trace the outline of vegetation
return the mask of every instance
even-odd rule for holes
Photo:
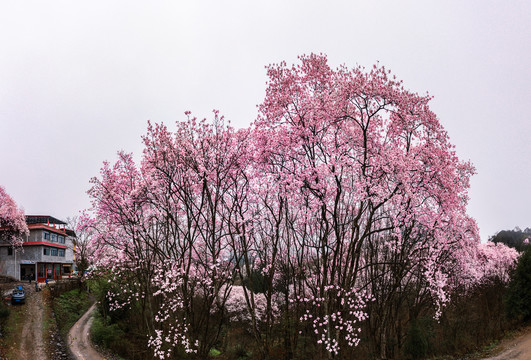
[[[507,320],[503,301],[506,287],[502,282],[493,281],[489,284],[482,285],[472,291],[452,293],[452,299],[446,306],[439,320],[434,320],[435,310],[427,307],[416,320],[407,322],[409,310],[405,306],[400,312],[399,323],[410,324],[395,338],[390,337],[386,348],[389,359],[422,359],[434,357],[440,358],[453,355],[463,356],[480,351],[484,352],[518,324]],[[107,318],[100,314],[95,320],[92,332],[94,342],[108,348],[114,353],[126,359],[149,358],[148,353],[142,351],[142,347],[148,334],[131,333],[132,323],[139,321],[138,312],[131,311],[112,312],[107,302],[106,308]],[[209,357],[223,360],[236,359],[263,359],[246,322],[228,321],[222,327],[219,343],[209,351]],[[311,337],[304,334],[299,334],[296,349],[291,355],[281,342],[277,342],[268,353],[269,359],[317,359],[315,355],[318,350]],[[349,359],[379,359],[379,353],[374,351],[375,346],[370,337],[366,336],[362,338],[356,349],[347,354]],[[175,358],[182,359],[194,358],[181,350]],[[281,323],[276,330],[281,335],[290,329]],[[370,331],[367,324],[363,324],[362,333]],[[377,316],[370,312],[368,316]],[[125,332],[129,335],[121,337]]]
[[[29,231],[25,219],[24,211],[18,207],[16,203],[5,190],[3,186],[0,186],[0,242],[14,246],[21,246],[24,236],[29,236]]]
[[[521,252],[525,250],[526,246],[526,238],[528,243],[531,238],[531,228],[526,227],[523,231],[517,226],[514,230],[503,230],[498,232],[494,235],[489,238],[489,241],[496,243],[502,243]]]
[[[80,289],[71,290],[64,293],[59,296],[54,298],[53,303],[53,308],[60,333],[64,340],[66,338],[69,330],[89,308],[91,304],[88,293],[80,288]]]
[[[95,338],[127,357],[147,359],[204,359],[209,356],[230,359],[290,359],[421,358],[427,355],[461,351],[481,345],[504,330],[502,295],[519,253],[501,243],[480,243],[476,222],[466,214],[469,180],[475,170],[470,163],[460,161],[436,115],[429,108],[430,97],[410,92],[386,69],[376,66],[368,72],[364,68],[329,67],[325,55],[302,56],[299,64],[291,67],[283,63],[269,66],[266,95],[252,128],[235,130],[215,111],[212,123],[190,116],[172,131],[162,124],[149,124],[141,163],[136,164],[131,154],[120,152],[116,164],[105,163],[89,192],[94,207],[81,218],[79,229],[90,235],[91,260],[99,275],[100,313]],[[127,348],[115,338],[127,332]]]
[[[22,331],[22,327],[24,315],[23,308],[25,306],[12,306],[11,309],[8,309],[6,303],[2,302],[2,309],[7,309],[2,312],[9,315],[6,317],[1,319],[2,329],[1,345],[2,353],[7,359],[13,358],[13,353],[20,342],[18,336]]]
[[[114,284],[110,280],[110,275],[101,273],[100,272],[99,276],[91,278],[86,281],[86,286],[96,298],[100,305],[96,313],[91,330],[91,337],[93,342],[103,348],[107,348],[114,354],[121,356],[126,359],[131,359],[146,358],[145,340],[148,334],[138,332],[138,327],[142,323],[139,314],[138,308],[122,309],[118,311],[111,311],[109,299],[107,294],[114,289]]]
[[[520,322],[527,322],[531,321],[531,245],[527,245],[526,250],[521,255],[517,265],[512,275],[511,281],[509,285],[506,301],[507,312],[510,318]]]

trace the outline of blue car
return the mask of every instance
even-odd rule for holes
[[[12,292],[11,301],[13,305],[18,303],[20,304],[24,304],[25,302],[25,292],[22,286],[17,286]]]

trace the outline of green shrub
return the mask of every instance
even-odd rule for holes
[[[125,334],[120,328],[117,324],[113,324],[107,325],[103,319],[99,316],[96,316],[93,321],[91,329],[91,334],[93,342],[104,347],[108,348],[115,343],[123,338]]]
[[[211,348],[209,352],[209,356],[215,357],[221,355],[221,352],[218,350],[214,348]]]

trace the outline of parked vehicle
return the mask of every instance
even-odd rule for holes
[[[25,302],[25,297],[26,295],[24,290],[22,286],[18,286],[13,289],[11,297],[11,301],[13,305],[18,303],[20,304],[24,304]]]

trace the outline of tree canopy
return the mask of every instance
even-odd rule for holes
[[[358,345],[363,326],[374,339],[379,353],[385,358],[389,339],[396,335],[400,314],[406,307],[414,319],[427,304],[434,304],[438,316],[456,288],[471,288],[496,276],[506,282],[506,271],[514,262],[517,254],[503,246],[481,246],[475,221],[466,214],[469,180],[475,170],[470,163],[459,160],[444,128],[429,107],[431,97],[410,92],[386,68],[330,68],[324,55],[301,56],[299,65],[276,64],[268,67],[269,83],[256,120],[249,129],[234,130],[216,111],[211,122],[190,116],[172,131],[162,124],[149,124],[142,160],[137,165],[130,154],[121,152],[115,165],[106,162],[89,191],[94,209],[83,218],[82,225],[92,232],[93,261],[102,269],[111,269],[116,286],[109,294],[110,308],[119,309],[140,302],[152,352],[159,358],[171,357],[179,348],[203,358],[219,338],[227,310],[233,319],[246,322],[265,358],[275,342],[282,341],[287,351],[295,351],[301,338],[312,340],[323,356],[334,357]],[[281,339],[275,330],[281,322],[286,327]]]
[[[29,235],[29,231],[25,219],[24,211],[18,207],[16,203],[5,190],[4,187],[0,186],[0,240],[3,242],[7,242],[13,245],[19,245],[24,241],[23,236]]]

